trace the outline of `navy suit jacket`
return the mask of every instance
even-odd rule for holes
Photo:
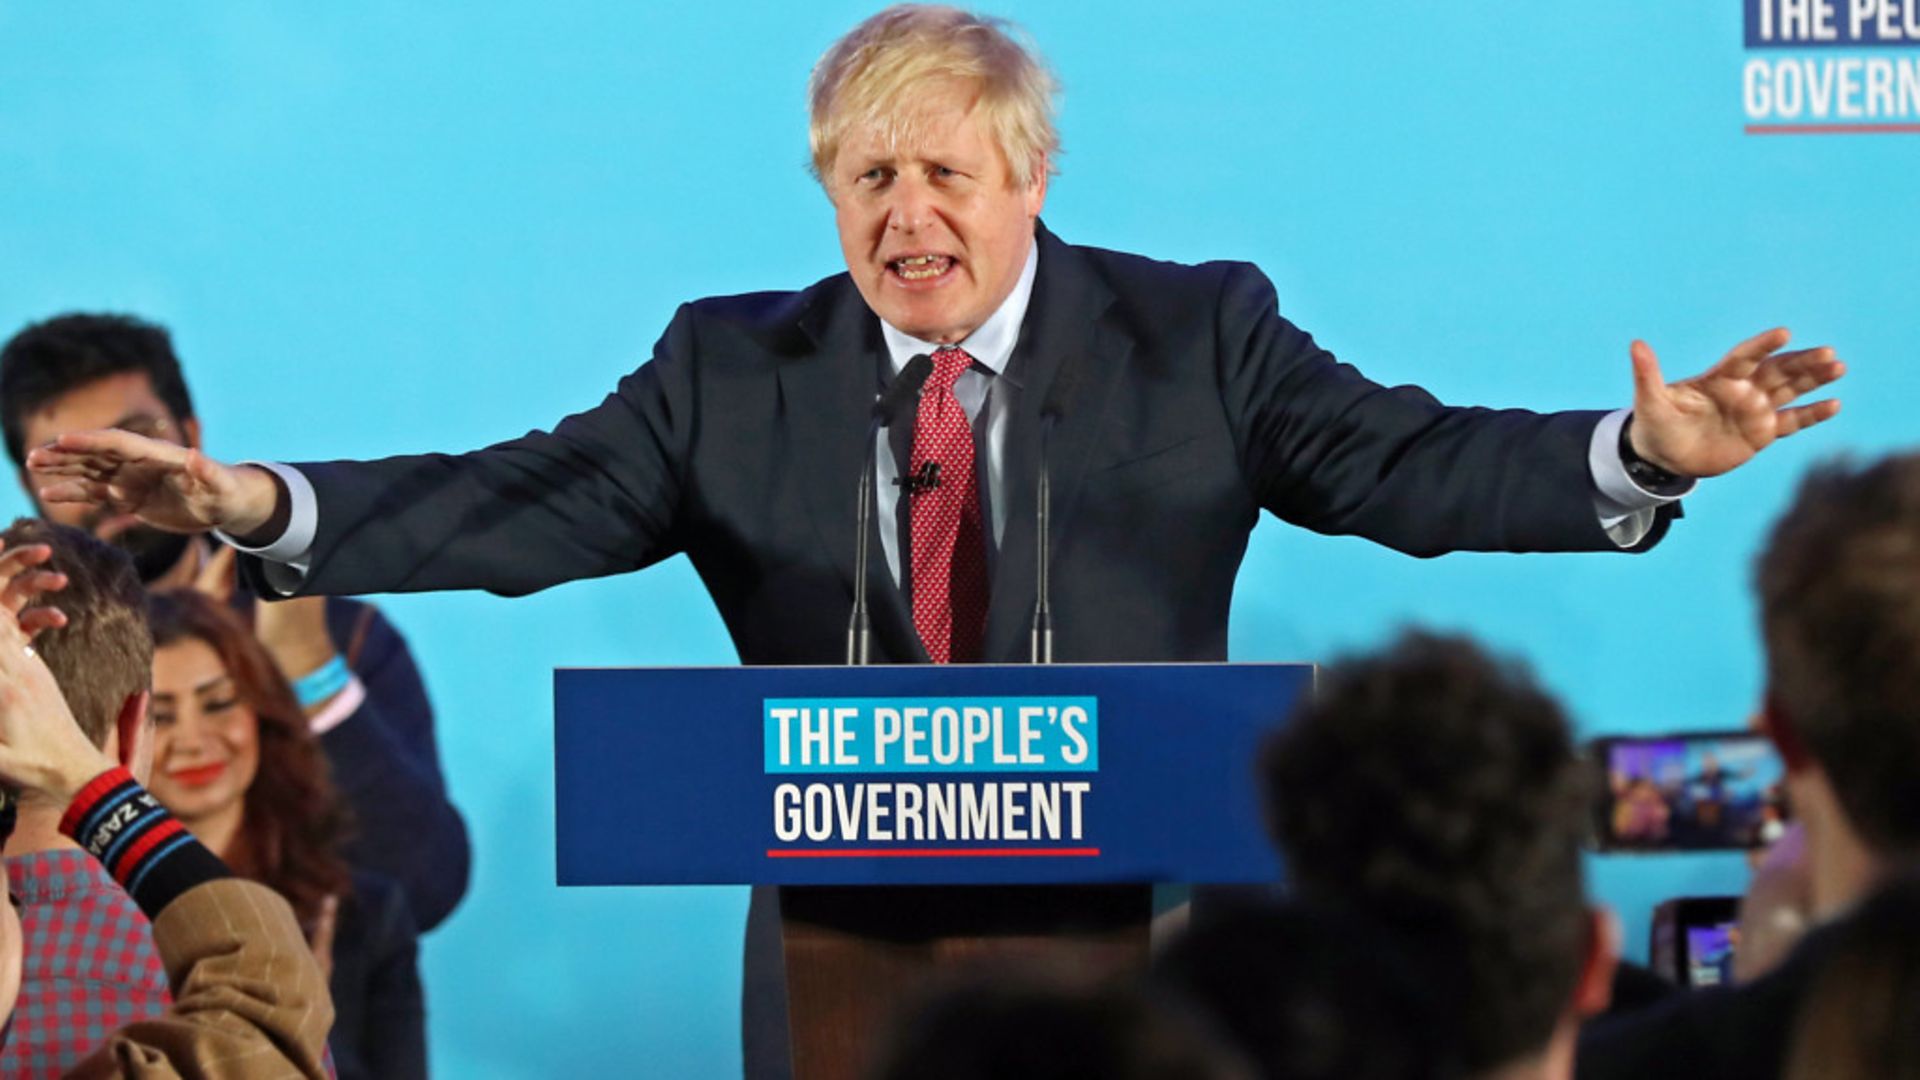
[[[1035,574],[1034,470],[1043,401],[1064,367],[1075,364],[1081,383],[1054,432],[1053,589],[1059,661],[1224,660],[1231,586],[1260,508],[1315,531],[1361,535],[1406,552],[1614,550],[1594,512],[1587,449],[1599,412],[1545,414],[1444,407],[1419,388],[1374,385],[1278,314],[1272,285],[1250,264],[1177,265],[1063,243],[1042,228],[1035,295],[1007,372],[1016,381],[1007,432],[1004,541],[994,560],[985,657],[1024,661]],[[321,506],[306,591],[339,594],[473,588],[516,596],[563,582],[635,570],[684,551],[699,571],[745,663],[838,663],[852,588],[854,494],[869,409],[886,369],[878,322],[845,273],[801,291],[709,299],[682,306],[647,363],[628,376],[602,404],[541,432],[472,453],[302,464]],[[900,592],[877,556],[869,565],[878,659],[925,661]]]
[[[1546,414],[1445,407],[1417,387],[1381,387],[1335,359],[1278,312],[1274,288],[1253,265],[1226,262],[1187,266],[1062,243],[1042,226],[1034,294],[1006,373],[1014,385],[1005,444],[1005,537],[994,557],[984,658],[1024,663],[1035,587],[1035,473],[1042,406],[1070,364],[1079,382],[1053,432],[1052,594],[1058,662],[1224,660],[1233,581],[1260,509],[1317,532],[1361,535],[1406,552],[1616,550],[1597,520],[1587,451],[1600,412]],[[888,368],[879,323],[845,273],[803,290],[701,300],[681,307],[647,363],[626,377],[603,403],[543,431],[472,453],[302,464],[321,509],[305,591],[340,594],[472,588],[519,596],[567,581],[631,571],[684,552],[700,574],[746,664],[841,663],[854,564],[854,495],[870,408]],[[772,906],[758,901],[750,920],[747,981],[748,1074],[780,1073],[781,979]],[[906,603],[876,551],[869,565],[876,661],[926,662]],[[1673,511],[1665,509],[1641,549],[1657,541]]]

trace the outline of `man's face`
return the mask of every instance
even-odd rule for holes
[[[196,420],[179,421],[159,398],[145,372],[127,372],[103,377],[72,389],[24,418],[23,441],[27,449],[45,445],[65,433],[116,428],[187,446],[199,447],[199,430]],[[144,526],[130,515],[114,513],[104,508],[71,504],[39,506],[32,477],[22,471],[21,482],[45,519],[61,524],[83,528],[99,538],[124,548],[134,559],[143,580],[151,581],[172,567],[185,549],[186,538]]]
[[[825,179],[834,206],[843,255],[854,282],[871,309],[897,329],[922,340],[956,344],[978,328],[1010,294],[1023,269],[1046,191],[1045,169],[1037,169],[1033,184],[1016,187],[1008,162],[983,125],[972,92],[949,82],[931,91],[916,110],[909,139],[892,140],[880,127],[849,130]]]

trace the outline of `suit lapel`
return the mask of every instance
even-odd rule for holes
[[[825,287],[799,316],[800,325],[815,347],[780,364],[778,376],[789,427],[794,432],[794,468],[803,487],[814,530],[830,564],[845,584],[851,605],[855,554],[855,495],[871,408],[879,387],[884,348],[876,319],[846,279],[836,279],[837,288]],[[880,540],[877,512],[869,539],[868,594],[878,657],[908,662],[928,662],[901,594],[889,573]]]
[[[1042,408],[1053,385],[1070,364],[1081,381],[1051,433],[1052,498],[1050,539],[1057,556],[1085,480],[1111,393],[1132,354],[1133,340],[1107,316],[1114,298],[1076,250],[1061,242],[1042,226],[1038,229],[1039,265],[1032,298],[1010,368],[1024,389],[1010,397],[1004,472],[1006,524],[994,569],[983,654],[988,662],[1024,662],[1030,657],[1029,638],[1037,577],[1036,498]]]

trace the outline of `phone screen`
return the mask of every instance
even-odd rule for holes
[[[1648,737],[1607,738],[1593,744],[1593,755],[1602,772],[1602,789],[1595,810],[1595,835],[1602,850],[1666,850],[1751,849],[1771,843],[1784,829],[1790,815],[1784,789],[1784,766],[1767,738],[1749,730]]]
[[[1686,927],[1687,945],[1687,985],[1694,988],[1730,985],[1733,980],[1733,967],[1737,941],[1737,922],[1726,922],[1713,925]]]
[[[1733,896],[1678,897],[1659,904],[1652,916],[1649,955],[1652,968],[1662,976],[1685,987],[1698,988],[1729,985],[1733,982],[1735,959],[1740,943],[1738,926],[1740,898]]]

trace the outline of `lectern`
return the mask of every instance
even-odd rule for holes
[[[990,955],[1049,957],[1095,969],[1122,969],[1144,963],[1153,883],[1269,883],[1280,873],[1262,826],[1254,764],[1258,746],[1312,682],[1309,665],[1149,664],[1145,665],[929,666],[561,670],[555,682],[558,873],[560,885],[750,884],[779,886],[796,1076],[808,1080],[857,1076],[880,1025],[941,966]]]

